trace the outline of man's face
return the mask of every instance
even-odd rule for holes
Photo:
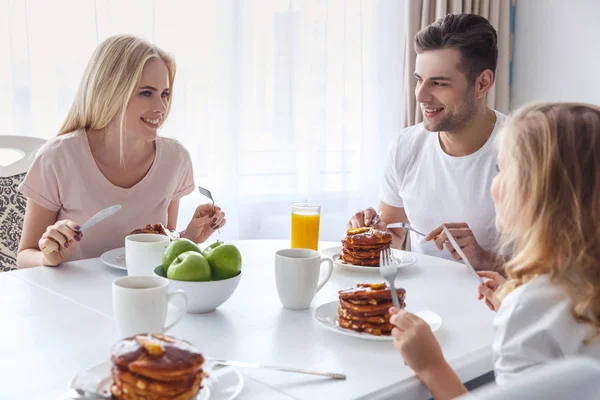
[[[415,74],[416,82],[415,95],[423,114],[425,128],[433,132],[453,132],[465,125],[475,114],[477,99],[474,85],[468,82],[464,72],[459,69],[461,61],[460,51],[456,49],[428,50],[416,56]]]

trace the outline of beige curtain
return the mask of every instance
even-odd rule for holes
[[[494,85],[487,96],[487,104],[490,108],[495,109],[503,113],[508,113],[509,109],[510,70],[511,48],[510,15],[511,0],[406,0],[407,7],[406,20],[406,39],[404,73],[405,103],[406,105],[405,126],[413,125],[422,121],[422,116],[415,97],[415,85],[414,72],[416,55],[413,44],[414,37],[418,31],[446,14],[471,13],[480,15],[488,19],[497,31],[498,37],[498,60]]]

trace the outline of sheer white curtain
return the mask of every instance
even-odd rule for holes
[[[306,201],[322,203],[321,238],[338,241],[352,212],[361,207],[377,204],[383,156],[391,138],[403,125],[404,1],[312,0],[209,0],[195,1],[153,0],[53,0],[0,0],[0,119],[0,134],[19,134],[49,138],[55,135],[70,105],[88,59],[99,42],[116,33],[133,33],[152,41],[174,55],[178,65],[172,113],[161,134],[180,140],[193,156],[197,184],[207,187],[227,214],[228,224],[221,232],[221,238],[289,238],[291,202]],[[183,199],[179,222],[183,228],[197,203],[205,200],[196,193]]]

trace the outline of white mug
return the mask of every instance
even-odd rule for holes
[[[162,264],[162,256],[166,248],[170,242],[170,238],[164,235],[156,234],[135,234],[126,236],[125,241],[125,256],[128,275],[133,276],[152,276],[155,267]]]
[[[184,290],[168,291],[169,281],[164,278],[156,276],[149,277],[145,276],[124,276],[113,281],[112,290],[113,314],[120,337],[126,337],[138,334],[151,333],[163,333],[170,329],[179,322],[186,312],[188,300]],[[183,298],[183,307],[178,308],[179,314],[171,324],[165,326],[167,317],[168,303],[175,297]]]
[[[330,279],[333,269],[333,264],[331,259],[327,258],[322,258],[318,252],[314,250],[297,248],[287,249],[277,251],[275,257],[275,275],[278,294],[282,304],[285,308],[294,310],[307,309],[310,305],[314,296],[325,284]],[[321,282],[318,282],[322,263],[327,263],[328,269],[326,276]]]

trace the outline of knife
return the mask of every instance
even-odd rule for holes
[[[382,213],[382,211],[379,211],[375,217],[372,220],[370,224],[370,226],[375,226],[380,220]]]
[[[483,279],[479,276],[474,268],[469,261],[456,241],[447,228],[443,225],[442,226],[443,230],[445,233],[448,239],[456,251],[460,256],[467,266],[475,275],[481,284],[485,285]]]
[[[114,205],[104,209],[97,213],[93,216],[85,223],[81,226],[80,231],[82,233],[100,222],[107,218],[111,216],[121,209],[121,205]]]
[[[83,233],[85,231],[89,229],[97,224],[102,221],[111,216],[121,209],[121,205],[114,205],[100,211],[93,216],[85,223],[81,226],[79,231]],[[49,254],[59,249],[59,245],[52,241],[52,244],[43,248],[42,251],[45,254]]]
[[[276,370],[280,371],[291,372],[314,375],[323,376],[335,379],[346,379],[346,375],[342,374],[325,372],[320,372],[309,370],[269,365],[265,365],[254,363],[239,361],[223,360],[217,359],[210,357],[205,356],[206,360],[214,362],[215,364],[229,366],[247,368],[264,368]]]

